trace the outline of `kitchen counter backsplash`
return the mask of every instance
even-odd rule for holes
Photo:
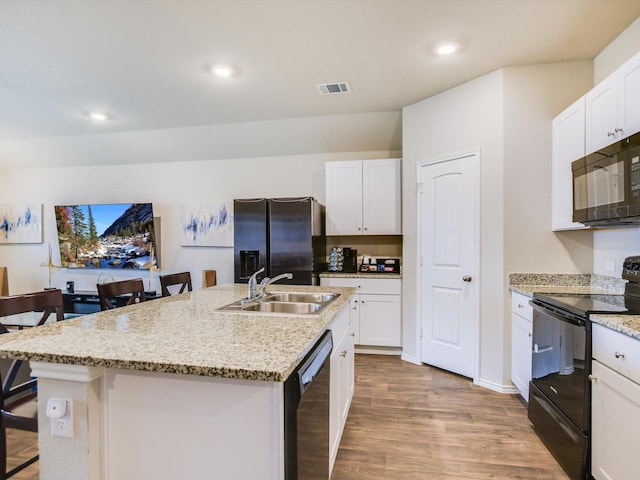
[[[623,294],[626,281],[621,278],[592,274],[552,274],[530,273],[513,273],[509,275],[509,289],[517,291],[527,294],[532,290],[539,291],[546,291],[551,292],[560,287],[564,290],[572,290],[576,293],[598,293],[605,292],[615,294]],[[534,286],[539,288],[532,289]]]

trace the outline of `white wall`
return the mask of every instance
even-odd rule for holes
[[[48,269],[39,265],[48,258],[48,244],[57,249],[57,237],[53,207],[62,204],[89,203],[153,202],[155,216],[161,218],[161,264],[164,272],[191,271],[195,288],[200,288],[202,269],[214,269],[218,271],[218,283],[233,283],[233,248],[180,247],[180,207],[183,202],[229,201],[234,198],[292,196],[313,196],[324,202],[324,161],[338,160],[397,157],[399,153],[385,151],[298,155],[290,156],[128,165],[16,169],[2,170],[0,177],[0,198],[2,203],[44,203],[44,244],[26,245],[0,245],[0,264],[8,267],[10,293],[15,294],[38,290],[48,285]],[[76,290],[94,290],[99,274],[114,274],[110,271],[84,271],[64,269],[54,276],[54,285],[63,288],[66,280],[76,280]],[[147,286],[148,273],[118,271],[117,278],[142,276]],[[157,289],[157,275],[152,278],[152,289]]]
[[[592,253],[591,234],[577,231],[573,237],[551,232],[550,218],[551,152],[551,119],[588,89],[591,82],[592,62],[564,63],[511,68],[500,70],[405,108],[403,112],[403,214],[404,236],[403,329],[405,358],[420,358],[419,321],[416,317],[418,294],[415,288],[418,271],[416,259],[416,162],[473,148],[481,149],[480,248],[480,334],[479,383],[501,391],[510,387],[510,313],[508,283],[508,272],[580,272],[591,268]]]
[[[504,138],[505,156],[505,211],[504,250],[505,274],[516,272],[547,273],[583,273],[592,271],[592,234],[587,231],[560,232],[554,233],[551,229],[551,184],[552,131],[551,121],[556,115],[591,88],[592,78],[592,62],[584,61],[517,67],[505,69],[504,108],[505,122]]]
[[[599,83],[629,59],[639,51],[640,47],[640,16],[601,52],[594,60],[594,85]]]
[[[403,109],[403,225],[404,242],[403,249],[403,357],[417,361],[421,359],[419,331],[419,320],[416,313],[419,294],[416,289],[418,270],[417,262],[416,163],[423,160],[428,160],[448,154],[480,147],[481,183],[481,252],[480,256],[481,272],[480,284],[481,306],[481,358],[480,363],[481,377],[501,382],[502,359],[502,322],[499,316],[491,315],[490,305],[501,305],[502,262],[503,200],[502,184],[503,156],[502,90],[503,86],[503,71],[497,71],[407,107]]]

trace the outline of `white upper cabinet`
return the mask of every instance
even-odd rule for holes
[[[583,224],[572,221],[573,207],[573,184],[571,163],[585,155],[585,97],[582,97],[555,118],[552,123],[553,146],[552,161],[552,231],[587,228]]]
[[[618,77],[618,88],[619,92],[618,99],[618,110],[620,113],[624,130],[622,137],[626,137],[640,131],[640,51],[621,67]]]
[[[326,235],[401,235],[401,159],[386,159],[384,160],[369,160],[326,162]]]
[[[640,131],[640,52],[591,90],[586,96],[586,154],[591,153],[612,143]]]

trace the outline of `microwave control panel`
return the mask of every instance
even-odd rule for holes
[[[633,281],[640,281],[640,256],[633,256],[625,258],[623,265],[622,278]]]
[[[630,193],[632,197],[636,197],[640,196],[640,155],[635,155],[631,157],[630,166]]]

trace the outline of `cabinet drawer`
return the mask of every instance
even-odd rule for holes
[[[516,292],[512,292],[512,312],[524,318],[529,321],[532,321],[533,310],[530,304],[529,305],[530,298],[522,294]]]
[[[398,278],[389,279],[381,278],[321,278],[321,286],[329,286],[356,287],[356,294],[376,294],[401,295],[401,280]]]
[[[640,341],[610,329],[598,324],[594,324],[592,336],[593,348],[593,358],[637,383],[640,383]]]

